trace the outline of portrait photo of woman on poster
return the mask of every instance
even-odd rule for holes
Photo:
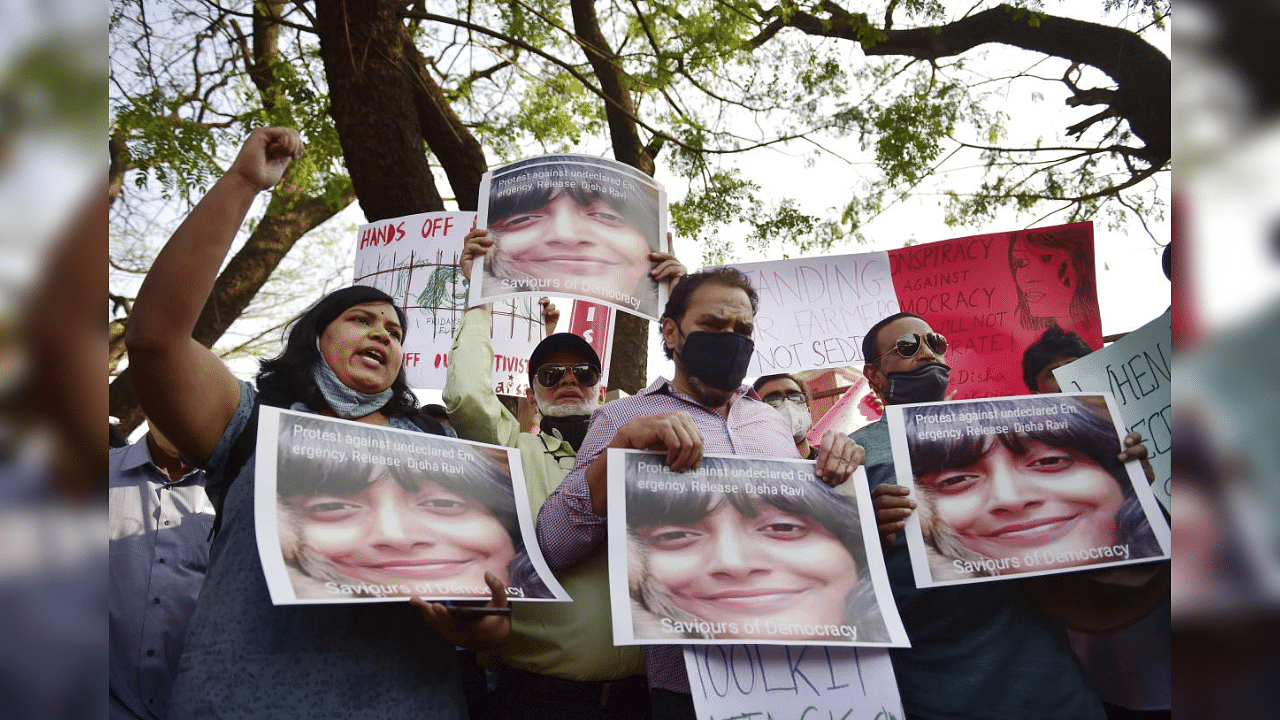
[[[1050,228],[1025,230],[1013,233],[1009,243],[1009,264],[1017,293],[1016,313],[1022,328],[1039,332],[1055,324],[1070,330],[1075,329],[1086,335],[1088,329],[1081,327],[1097,314],[1097,302],[1090,242],[1073,232],[1073,225]]]
[[[870,576],[857,506],[853,499],[839,494],[816,479],[802,481],[754,479],[734,492],[698,492],[692,489],[643,489],[629,482],[626,496],[627,550],[632,613],[636,639],[723,639],[806,642],[888,642],[889,637]],[[724,459],[703,458],[703,469],[726,463]]]
[[[910,407],[904,411],[907,441],[920,523],[933,580],[946,581],[1055,570],[1162,556],[1163,552],[1125,466],[1116,458],[1121,449],[1120,437],[1101,396],[1036,396],[1023,398]],[[1016,410],[1021,430],[1014,430],[1010,413]]]
[[[507,457],[499,451],[472,445],[464,446],[470,458],[440,471],[353,460],[350,447],[384,448],[404,436],[386,430],[340,426],[343,435],[359,434],[360,445],[340,445],[348,454],[340,459],[321,451],[338,443],[299,438],[298,424],[332,431],[335,426],[321,419],[294,416],[281,425],[277,480],[277,518],[281,554],[298,599],[340,599],[379,597],[485,597],[489,592],[483,579],[487,570],[502,579],[513,599],[553,597],[534,569],[522,538]],[[425,457],[411,453],[399,453],[400,460]]]
[[[486,225],[495,243],[483,262],[481,297],[487,298],[513,292],[561,293],[602,301],[655,319],[659,311],[659,289],[649,274],[656,264],[648,255],[665,251],[661,226],[660,188],[644,177],[576,156],[552,156],[519,164],[515,169],[495,173],[489,186]]]

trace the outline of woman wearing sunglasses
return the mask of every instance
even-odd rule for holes
[[[810,395],[804,381],[790,374],[773,374],[759,377],[753,384],[753,388],[764,402],[778,410],[790,427],[800,458],[815,460],[819,451],[809,446],[806,438],[812,423],[810,411]]]

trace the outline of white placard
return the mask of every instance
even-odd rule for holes
[[[698,720],[813,720],[833,718],[843,720],[902,720],[904,714],[888,650],[877,648],[757,645],[704,645],[685,648],[684,657]]]
[[[454,336],[466,306],[467,282],[458,264],[466,235],[475,222],[475,212],[432,212],[384,220],[359,226],[353,283],[373,286],[389,294],[406,314],[407,324],[404,348],[404,367],[408,384],[413,388],[442,389],[446,381],[448,359]],[[536,298],[519,298],[493,303],[492,341],[495,357],[493,380],[496,393],[522,397],[528,385],[527,359],[543,334],[543,324]]]
[[[1118,405],[1120,414],[1129,432],[1138,432],[1142,434],[1155,477],[1152,489],[1156,497],[1166,509],[1170,509],[1172,425],[1171,390],[1171,315],[1167,312],[1103,349],[1055,369],[1054,375],[1063,391],[1110,391]]]
[[[478,223],[496,240],[490,251],[473,265],[469,305],[476,305],[510,297],[569,296],[600,303],[657,321],[665,304],[668,288],[648,276],[655,264],[648,258],[651,252],[671,252],[667,232],[667,198],[665,189],[651,178],[620,162],[584,155],[552,155],[525,160],[485,173],[481,180]]]
[[[569,599],[548,568],[538,547],[518,450],[275,408],[262,404],[258,424],[255,472],[255,520],[257,544],[273,605],[404,601],[407,596],[449,601],[490,597],[482,576],[488,570],[506,581],[510,600],[549,601]]]
[[[888,406],[886,413],[898,483],[909,488],[917,506],[907,522],[906,533],[916,584],[920,587],[1003,580],[1168,559],[1170,551],[1169,529],[1137,460],[1122,464],[1117,459],[1124,433],[1112,398],[1106,393],[1068,393]]]
[[[879,320],[900,311],[891,274],[889,256],[884,251],[861,254],[805,258],[733,265],[748,276],[759,296],[759,308],[755,317],[753,338],[756,346],[747,376],[755,376],[863,364],[861,345],[866,332]]]
[[[663,454],[610,448],[608,505],[610,585],[615,644],[775,644],[905,646],[909,644],[890,590],[864,471],[860,468],[837,492],[816,478],[812,461],[763,459],[705,455],[699,468],[680,473],[669,471]]]

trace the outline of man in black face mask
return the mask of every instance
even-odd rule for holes
[[[486,699],[483,689],[467,693],[473,706],[488,700],[491,716],[499,718],[553,718],[564,720],[600,717],[602,712],[620,720],[648,720],[649,714],[643,661],[639,647],[614,647],[612,640],[606,552],[603,547],[573,569],[555,573],[574,603],[523,603],[513,615],[510,635],[485,663],[497,669],[497,689]],[[519,449],[532,511],[536,514],[545,499],[559,485],[573,464],[589,425],[591,415],[603,400],[600,358],[584,339],[568,332],[550,335],[535,348],[529,359],[529,398],[541,413],[540,432],[520,432],[520,421],[499,402],[490,376],[495,360],[490,342],[491,316],[488,305],[467,310],[453,342],[443,396],[453,426],[462,438]],[[483,228],[470,231],[459,265],[468,278],[474,257],[485,254],[494,242]],[[652,253],[654,280],[666,281],[684,274],[684,267],[669,254]]]
[[[887,424],[883,419],[853,433],[851,437],[865,448],[865,466],[872,493],[891,587],[913,648],[889,649],[906,715],[909,720],[1038,718],[1044,720],[1102,720],[1105,716],[1101,703],[1068,646],[1064,627],[1045,614],[1044,592],[1029,585],[1027,579],[917,589],[905,541],[896,537],[917,505],[897,483]],[[864,337],[864,376],[886,406],[948,399],[949,367],[945,364],[946,340],[917,315],[901,312],[877,322]],[[1120,460],[1146,455],[1144,447],[1127,447]],[[1055,577],[1046,588],[1060,596],[1069,590]],[[1124,610],[1136,619],[1137,610]]]
[[[757,298],[747,277],[733,268],[715,268],[688,275],[672,291],[661,322],[664,349],[676,364],[673,380],[659,378],[635,395],[605,404],[595,414],[572,471],[542,507],[537,524],[539,544],[548,563],[556,573],[575,568],[605,546],[607,497],[607,447],[665,451],[668,466],[679,473],[699,466],[704,453],[747,457],[798,458],[792,432],[777,411],[761,401],[751,388],[742,384],[753,349],[752,334]],[[644,647],[654,718],[694,718],[694,714],[681,646],[656,645]],[[833,486],[846,480],[861,462],[861,449],[845,436],[832,432],[825,437],[814,469],[819,478]]]

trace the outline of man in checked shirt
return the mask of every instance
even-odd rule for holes
[[[635,395],[607,403],[596,410],[572,470],[556,491],[547,499],[538,516],[537,535],[546,560],[554,571],[573,567],[606,539],[607,447],[664,451],[670,468],[681,473],[699,466],[704,453],[767,458],[798,458],[791,432],[777,411],[761,401],[752,389],[742,384],[753,348],[752,331],[758,296],[746,275],[727,267],[701,271],[685,277],[672,291],[661,321],[664,349],[677,368],[672,381],[661,377]],[[645,646],[645,657],[654,719],[695,718],[681,645]],[[833,486],[846,481],[862,461],[863,450],[845,435],[830,431],[824,438],[815,468],[818,478]]]

